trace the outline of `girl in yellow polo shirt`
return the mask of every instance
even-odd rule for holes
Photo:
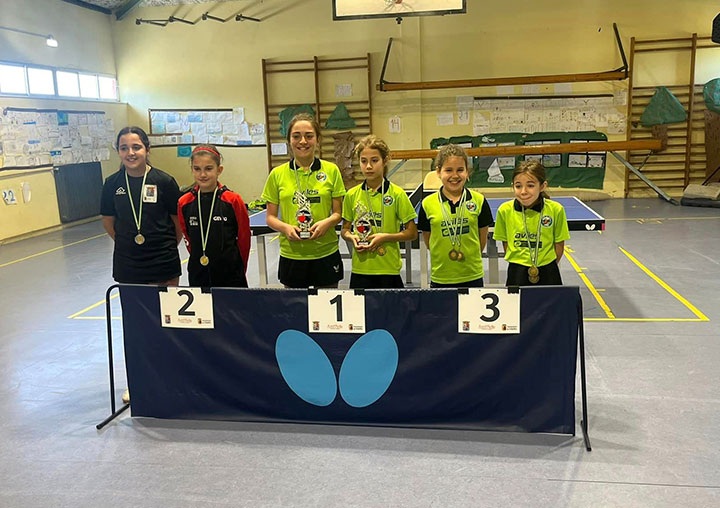
[[[485,248],[489,226],[493,223],[491,209],[482,194],[465,187],[470,175],[470,169],[467,156],[463,148],[459,145],[449,144],[440,149],[434,162],[435,169],[443,185],[439,191],[424,198],[419,214],[418,227],[423,233],[423,240],[430,250],[431,266],[431,287],[437,288],[450,287],[483,287],[483,273],[482,250]]]
[[[414,221],[417,215],[405,191],[385,178],[390,157],[390,150],[385,142],[372,134],[361,139],[355,150],[365,178],[363,183],[349,190],[343,202],[343,225],[341,236],[353,245],[351,282],[350,289],[362,289],[403,288],[404,284],[400,275],[401,261],[399,242],[413,241],[417,236],[417,228]]]
[[[288,141],[292,149],[293,157],[290,161],[273,169],[268,177],[261,198],[267,201],[267,225],[280,233],[280,259],[278,265],[278,277],[283,286],[291,288],[324,287],[336,287],[343,276],[343,265],[338,246],[338,236],[334,228],[341,220],[342,198],[346,193],[339,168],[334,164],[315,157],[315,152],[319,142],[320,128],[316,120],[309,114],[299,114],[292,118],[287,131]]]
[[[524,161],[513,171],[513,187],[515,199],[502,204],[498,209],[494,233],[494,239],[502,241],[505,248],[505,260],[509,262],[506,286],[553,285],[563,285],[558,265],[564,251],[564,242],[570,238],[565,211],[561,204],[550,200],[545,190],[547,186],[545,167],[537,161]]]

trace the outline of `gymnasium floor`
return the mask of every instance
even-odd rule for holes
[[[104,235],[99,221],[0,247],[0,296],[3,308],[0,341],[0,507],[95,507],[108,503],[115,507],[296,506],[720,506],[720,448],[714,440],[720,433],[720,310],[717,293],[720,288],[720,209],[675,207],[658,199],[598,201],[590,205],[608,220],[606,232],[575,232],[568,246],[572,262],[562,261],[564,283],[581,286],[585,306],[588,388],[592,453],[585,452],[581,437],[471,432],[151,420],[131,418],[127,413],[100,432],[94,426],[109,414],[104,311],[100,303],[110,283],[112,241]],[[119,384],[125,386],[119,340],[116,347]],[[277,241],[269,242],[268,259],[277,260]],[[255,258],[250,271],[250,286],[258,286]],[[115,320],[115,331],[120,336],[120,320]]]

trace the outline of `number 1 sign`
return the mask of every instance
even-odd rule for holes
[[[316,294],[308,294],[308,328],[311,333],[362,333],[366,332],[365,321],[365,304],[364,295],[357,295],[351,290],[318,290]]]
[[[466,294],[458,293],[458,333],[487,334],[516,334],[520,332],[520,293],[509,293],[507,288],[488,289],[484,288],[470,288]]]

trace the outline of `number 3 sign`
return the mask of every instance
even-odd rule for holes
[[[520,293],[509,293],[507,288],[490,289],[482,288],[470,288],[466,294],[458,293],[458,333],[488,334],[516,334],[520,332]]]
[[[162,327],[181,328],[201,328],[210,329],[214,328],[213,315],[213,303],[211,293],[203,293],[201,288],[167,288],[167,292],[163,290],[159,291],[161,321]]]

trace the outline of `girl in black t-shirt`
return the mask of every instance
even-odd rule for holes
[[[154,284],[164,286],[178,286],[180,272],[180,261],[177,245],[182,237],[177,216],[177,204],[180,193],[178,185],[174,178],[166,173],[149,165],[148,156],[151,147],[147,135],[140,127],[125,127],[118,133],[116,146],[122,162],[120,169],[105,180],[101,202],[102,225],[115,243],[113,257],[113,278],[119,283]]]

